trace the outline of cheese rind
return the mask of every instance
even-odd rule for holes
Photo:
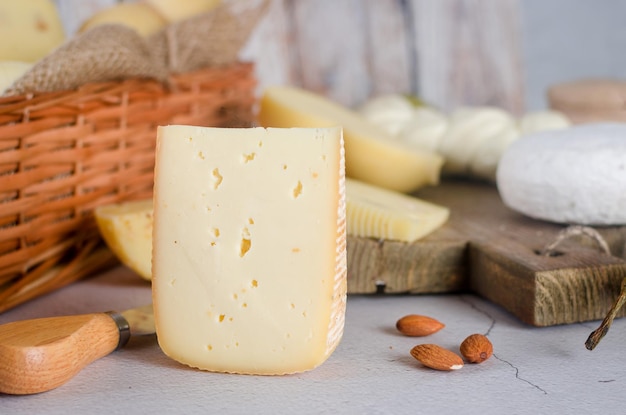
[[[261,98],[258,119],[260,125],[267,127],[318,127],[341,126],[344,134],[346,151],[346,173],[349,177],[382,187],[401,192],[409,192],[424,186],[438,184],[443,158],[432,152],[418,149],[406,143],[395,139],[385,131],[358,113],[317,94],[285,85],[266,88]]]
[[[167,126],[158,129],[155,177],[153,243],[153,295],[157,333],[160,346],[167,355],[184,364],[211,371],[270,375],[292,373],[313,369],[327,359],[339,342],[343,331],[346,296],[346,250],[344,154],[341,129],[228,129],[181,126]]]

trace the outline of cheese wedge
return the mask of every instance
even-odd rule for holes
[[[449,209],[411,196],[377,187],[347,178],[346,182],[347,220],[347,231],[350,235],[408,242],[413,242],[431,233],[443,225],[449,217]]]
[[[143,200],[100,206],[93,211],[100,232],[106,244],[121,262],[147,280],[151,280],[152,237],[153,207],[152,199]]]
[[[381,128],[367,120],[360,114],[317,94],[293,87],[268,87],[262,95],[258,117],[259,124],[266,127],[317,127],[342,126],[344,135],[346,151],[346,173],[349,177],[382,187],[401,192],[410,192],[426,185],[438,185],[443,158],[433,152],[417,149],[412,146],[395,139]]]
[[[168,126],[158,128],[155,175],[153,247],[153,299],[158,340],[163,352],[177,361],[203,370],[249,374],[276,375],[310,370],[324,362],[338,345],[343,331],[347,289],[344,154],[340,128],[316,129],[229,129],[182,126]]]

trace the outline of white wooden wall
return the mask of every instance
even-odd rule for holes
[[[524,65],[521,48],[519,0],[272,0],[269,11],[242,52],[242,59],[255,61],[261,88],[270,84],[293,84],[322,93],[346,105],[355,106],[372,96],[390,92],[412,93],[447,111],[461,105],[498,105],[519,115],[524,109]],[[84,19],[99,9],[112,5],[118,0],[55,0],[60,8],[68,34],[72,34]]]

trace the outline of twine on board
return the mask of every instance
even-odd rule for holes
[[[553,242],[545,246],[543,250],[539,251],[539,255],[550,256],[558,255],[557,247],[566,240],[574,236],[586,236],[595,242],[603,253],[607,255],[611,255],[611,251],[607,242],[597,230],[591,227],[576,225],[572,225],[560,231]],[[592,332],[588,337],[585,343],[585,347],[589,350],[593,350],[607,333],[614,319],[619,311],[626,302],[626,278],[624,278],[621,284],[620,293],[612,305],[607,314],[597,329]]]
[[[588,226],[572,225],[565,228],[558,233],[554,241],[544,247],[539,253],[540,255],[549,256],[555,256],[557,252],[556,248],[567,239],[576,236],[587,236],[596,243],[603,253],[611,256],[611,252],[607,242],[597,230]]]
[[[547,245],[544,249],[539,252],[540,255],[549,256],[554,256],[558,254],[557,247],[566,240],[574,236],[586,236],[595,242],[603,253],[607,255],[611,255],[611,251],[607,242],[597,230],[591,227],[576,225],[572,225],[560,231],[557,235],[554,241]],[[620,292],[618,296],[598,328],[589,335],[585,343],[585,347],[589,350],[593,350],[607,333],[614,319],[619,311],[626,302],[626,278],[623,278],[621,285]]]

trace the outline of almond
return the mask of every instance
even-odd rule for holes
[[[471,363],[481,363],[491,357],[493,350],[493,345],[485,335],[479,334],[472,334],[463,341],[460,346],[460,352],[467,361]]]
[[[412,356],[423,364],[423,365],[433,369],[445,371],[457,370],[463,367],[464,363],[460,356],[455,353],[435,344],[419,344],[412,348],[410,352]]]
[[[426,316],[413,314],[409,314],[399,319],[396,323],[396,327],[399,332],[407,336],[418,337],[430,335],[440,330],[446,326],[444,324],[433,318]]]

